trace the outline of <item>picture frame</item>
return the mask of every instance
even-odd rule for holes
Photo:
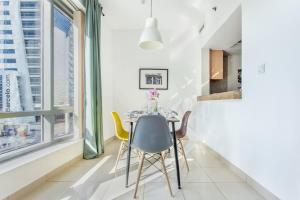
[[[168,69],[164,68],[140,68],[139,71],[139,89],[152,89],[154,88],[158,90],[168,90]]]

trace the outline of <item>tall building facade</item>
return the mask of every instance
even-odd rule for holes
[[[37,110],[41,109],[41,49],[41,23],[40,0],[20,0],[20,4],[19,4],[22,28],[23,32],[24,46],[25,47],[24,52],[26,59],[27,66],[29,77],[29,81],[32,99],[33,110]]]
[[[0,83],[2,86],[0,93],[0,111],[5,112],[15,112],[22,111],[39,110],[41,107],[41,49],[40,10],[40,5],[39,0],[22,0],[18,1],[14,0],[1,0],[0,3],[0,71]]]

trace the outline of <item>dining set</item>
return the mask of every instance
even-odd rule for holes
[[[127,153],[126,159],[125,182],[125,187],[129,187],[129,179],[132,155],[133,151],[138,156],[139,160],[138,173],[136,178],[134,196],[136,199],[139,185],[143,169],[146,170],[149,166],[144,166],[146,160],[149,165],[153,165],[157,162],[161,162],[161,169],[159,169],[165,176],[170,194],[173,198],[173,195],[168,176],[168,172],[165,164],[165,160],[172,151],[174,152],[174,156],[178,189],[182,189],[180,177],[179,154],[181,154],[187,169],[189,172],[189,168],[182,140],[186,136],[188,121],[191,111],[185,111],[181,120],[175,111],[168,113],[163,112],[149,113],[141,111],[132,111],[127,113],[126,114],[125,123],[129,124],[130,130],[126,131],[123,126],[122,120],[117,112],[111,112],[115,126],[115,135],[121,142],[115,165],[115,173],[116,173],[118,164],[122,157]],[[175,124],[181,122],[180,128],[176,130]]]

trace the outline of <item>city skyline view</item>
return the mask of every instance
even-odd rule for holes
[[[41,48],[43,43],[42,38],[42,16],[40,0],[6,0],[0,2],[0,112],[17,112],[42,110],[42,76],[43,67],[42,60],[42,53]],[[72,105],[73,97],[73,64],[73,36],[72,21],[57,8],[55,6],[54,11],[54,43],[63,44],[59,54],[54,53],[54,68],[56,86],[54,90],[55,96],[54,102],[59,105]],[[12,150],[43,142],[41,116],[30,116],[24,117],[0,119],[0,154]],[[61,135],[70,128],[66,123],[69,114],[55,116],[55,124]]]

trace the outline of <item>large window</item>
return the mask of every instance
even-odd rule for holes
[[[0,152],[1,154],[18,149],[22,148],[39,143],[40,143],[42,138],[41,131],[41,124],[40,117],[38,116],[29,116],[27,117],[23,117],[3,119],[1,120],[0,127],[1,131],[0,136]]]
[[[57,106],[67,105],[68,106],[72,105],[74,100],[73,93],[74,95],[74,40],[72,23],[72,19],[61,11],[61,10],[55,7],[54,10],[54,50],[55,48],[54,57],[54,80],[56,87],[54,87],[54,104]]]
[[[54,90],[54,105],[58,107],[65,106],[73,106],[74,100],[74,43],[73,22],[72,18],[65,13],[60,9],[58,7],[54,7],[54,49],[55,49],[54,56],[54,81],[55,85]],[[73,130],[71,126],[73,123],[73,113],[68,113],[66,114],[55,115],[55,138],[57,138],[70,134]]]
[[[75,124],[74,119],[74,110],[75,76],[77,68],[74,63],[74,52],[80,51],[74,47],[74,41],[79,35],[74,34],[74,22],[73,15],[74,9],[66,6],[61,3],[58,5],[49,0],[13,0],[13,4],[5,3],[1,4],[10,6],[0,6],[0,118],[0,161],[7,158],[66,139],[73,137]]]

